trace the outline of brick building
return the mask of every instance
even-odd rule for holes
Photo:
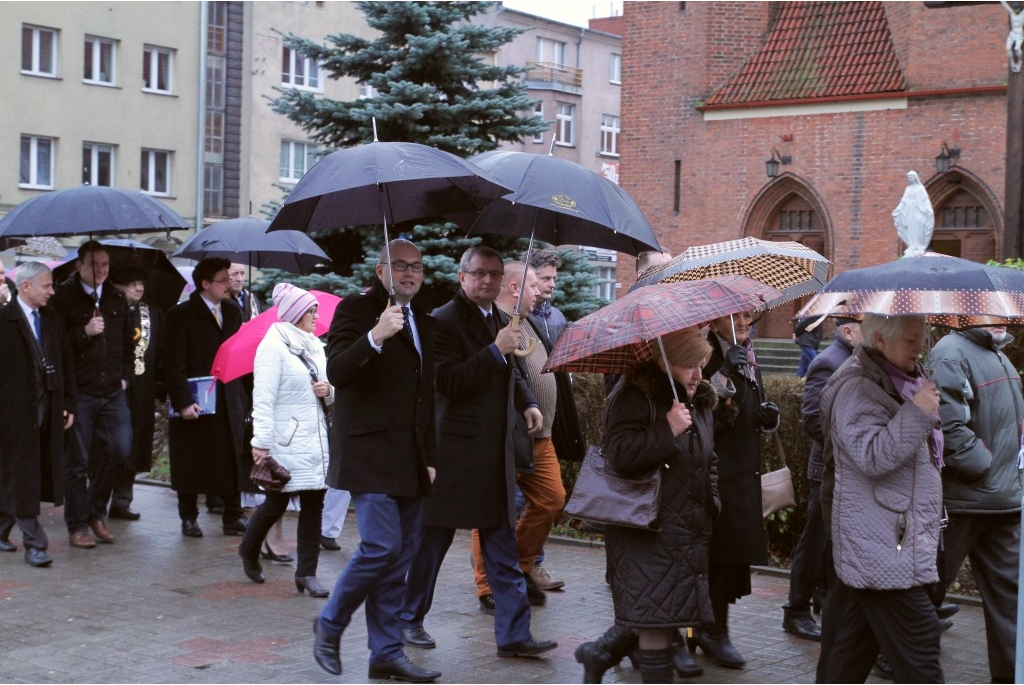
[[[652,223],[663,246],[675,254],[691,245],[745,237],[799,241],[833,260],[833,273],[895,260],[903,251],[890,217],[906,186],[906,171],[918,171],[937,213],[932,249],[981,262],[1001,255],[1007,107],[1006,11],[997,4],[932,9],[919,2],[629,2],[623,15],[622,186],[636,199]],[[764,318],[759,333],[765,337],[789,337],[794,304]],[[622,259],[618,276],[622,283],[632,282],[632,260]],[[776,177],[767,177],[765,161],[774,155],[781,161]],[[949,171],[938,172],[936,156],[944,156],[951,151]]]

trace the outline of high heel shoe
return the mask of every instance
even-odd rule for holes
[[[243,565],[243,569],[246,576],[255,583],[260,584],[264,583],[265,579],[263,574],[262,567],[258,559],[251,559],[247,558],[240,548],[239,552]]]
[[[268,542],[264,542],[263,548],[261,552],[262,558],[269,561],[281,563],[288,563],[294,561],[293,557],[289,555],[281,555],[274,553]]]
[[[329,591],[321,585],[315,576],[309,576],[305,577],[296,577],[294,578],[296,588],[299,593],[307,592],[312,597],[323,598],[329,596]]]

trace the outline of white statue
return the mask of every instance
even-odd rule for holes
[[[935,223],[934,212],[928,193],[921,183],[916,171],[907,172],[908,184],[899,204],[892,213],[899,238],[907,245],[904,256],[918,256],[924,254],[932,238]]]
[[[1024,10],[1015,11],[1006,0],[999,0],[1003,7],[1009,12],[1010,17],[1010,30],[1006,42],[1006,50],[1012,72],[1017,73],[1021,72],[1022,64],[1022,44],[1024,44]]]

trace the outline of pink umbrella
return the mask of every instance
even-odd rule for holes
[[[276,306],[243,324],[238,331],[222,343],[212,364],[211,375],[226,383],[253,372],[257,348],[273,324],[279,321]],[[314,334],[319,337],[325,335],[329,329],[336,307],[342,298],[332,294],[312,289],[310,293],[317,299],[319,317],[316,323]]]

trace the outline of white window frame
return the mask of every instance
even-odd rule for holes
[[[576,106],[570,103],[556,102],[556,145],[561,146],[571,147],[575,146],[575,116]]]
[[[318,62],[298,51],[294,50],[287,46],[283,46],[282,59],[282,85],[315,92],[323,92],[323,85],[322,70]],[[302,73],[297,70],[301,63]]]
[[[142,91],[149,93],[171,95],[174,91],[174,64],[175,50],[147,44],[143,47],[143,68]],[[167,82],[165,88],[161,88],[159,82],[161,57],[166,58],[167,66]]]
[[[536,45],[536,62],[555,64],[559,66],[565,66],[566,62],[566,43],[550,38],[538,37]]]
[[[115,86],[117,82],[117,41],[92,35],[86,35],[84,45],[84,67],[83,82],[88,84],[108,86]],[[109,78],[103,78],[102,69],[104,48],[109,48]]]
[[[141,192],[151,195],[165,197],[170,196],[172,152],[165,150],[149,149],[143,148],[141,152],[140,185]],[[161,166],[163,167],[164,182],[163,187],[159,187],[158,172]]]
[[[597,296],[606,300],[611,301],[615,299],[616,267],[614,263],[609,266],[601,266],[597,267],[594,277],[594,291]]]
[[[602,114],[601,122],[600,153],[603,156],[619,157],[619,153],[617,145],[619,135],[621,132],[621,117],[614,115]]]
[[[26,31],[30,31],[31,64],[27,68],[22,61],[21,74],[54,78],[58,77],[59,53],[59,30],[38,26],[22,24],[22,59],[24,58]],[[48,56],[50,69],[46,70],[43,66],[44,56],[47,51],[43,48],[41,38],[42,34],[48,34],[52,37]]]
[[[544,101],[539,101],[534,104],[533,115],[543,119],[544,113]],[[532,140],[533,143],[541,144],[544,142],[544,138],[546,131],[542,131],[534,134]]]
[[[297,183],[302,177],[317,160],[318,149],[315,144],[302,141],[282,140],[279,170],[279,180],[283,183]]]
[[[99,181],[100,156],[105,154],[109,156],[109,181],[106,185],[110,187],[114,186],[116,157],[115,146],[108,144],[85,142],[83,146],[83,158],[86,151],[89,155],[88,163],[83,159],[83,184],[98,186],[103,185]]]
[[[361,100],[368,99],[372,99],[378,97],[379,91],[372,85],[365,83],[361,83],[359,86],[359,90],[357,99]]]
[[[610,83],[615,84],[621,84],[622,66],[622,55],[617,53],[612,53],[610,57]]]
[[[54,177],[56,165],[56,139],[47,137],[30,135],[21,135],[21,142],[20,155],[24,155],[26,142],[28,146],[28,158],[20,157],[19,162],[19,188],[36,189],[51,189],[55,188]],[[22,176],[22,167],[27,164],[27,179]]]

